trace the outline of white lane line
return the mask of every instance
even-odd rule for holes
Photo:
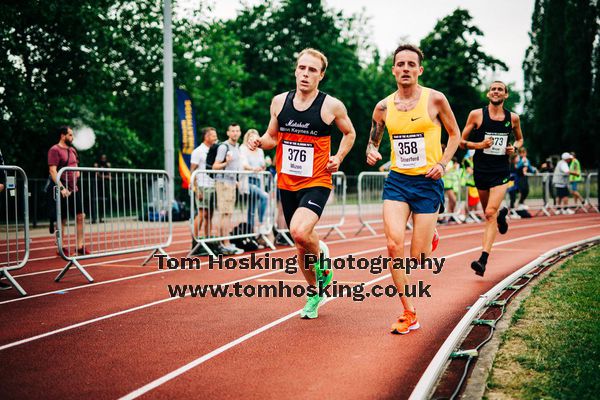
[[[85,268],[95,266],[109,265],[110,264],[124,261],[145,260],[146,254],[141,256],[136,256],[111,260],[84,265]],[[55,269],[39,271],[17,275],[14,275],[15,278],[40,275],[62,271],[62,268]],[[357,237],[350,239],[341,239],[334,241],[328,241],[327,243],[333,244],[342,242],[376,238],[385,236],[382,233],[377,235],[362,237]],[[521,229],[543,225],[547,225],[547,222],[538,222],[540,223],[526,224],[511,227],[511,229]],[[170,255],[186,254],[190,250],[185,250],[169,251]],[[28,261],[40,260],[57,259],[61,258],[58,256],[51,256],[49,257],[44,257],[31,260]],[[552,223],[555,224],[563,224],[572,222],[572,220],[562,220]],[[583,222],[597,218],[598,217],[588,217],[579,219],[579,220]],[[171,244],[176,244],[187,243],[187,241],[178,241]],[[478,224],[472,226],[474,227],[481,226]],[[453,227],[458,227],[463,225],[455,225]],[[133,265],[131,267],[139,267]],[[4,304],[1,301],[0,304]]]
[[[125,281],[158,274],[175,271],[176,270],[159,270],[150,272],[139,274],[88,284],[61,289],[58,290],[20,297],[0,302],[0,305],[29,300],[55,294],[60,294],[66,291],[76,290]],[[144,259],[145,255],[138,257],[132,257],[89,264],[83,267],[106,265],[123,261],[138,260]],[[361,240],[366,240],[381,237],[384,235],[380,235],[365,237],[357,237],[350,239],[344,239],[328,242],[326,243],[333,244],[343,242],[349,242]],[[547,222],[540,222],[542,223],[526,224],[511,227],[514,229],[521,229],[543,225],[547,225]],[[294,251],[293,247],[271,251],[270,254],[288,251]],[[467,232],[463,235],[471,235],[483,232],[482,228],[474,231]],[[32,273],[37,274],[61,271],[61,268],[56,270]],[[555,221],[555,224],[574,222],[571,220]],[[181,251],[174,251],[170,254],[177,254],[186,252],[186,250]],[[448,237],[453,237],[453,235],[445,235],[441,238]],[[232,258],[237,259],[244,257],[244,255]],[[474,228],[481,225],[473,225]]]
[[[97,322],[115,317],[161,304],[182,298],[180,297],[171,297],[138,306],[85,321],[48,332],[24,339],[1,346],[0,347],[0,351],[47,337],[84,326]],[[250,280],[254,280],[257,276],[262,277],[277,273],[282,271],[276,270],[250,277],[248,277],[233,281],[221,284],[213,285],[211,286],[228,285],[232,285],[236,283]]]
[[[104,265],[108,263],[133,260],[143,260],[147,257],[144,255],[116,260],[112,260],[107,262],[103,262],[84,265],[84,267],[93,266]],[[59,272],[63,268],[58,268],[56,269],[39,271],[17,275],[13,275],[14,278],[22,277],[39,275],[47,273]],[[382,234],[371,236],[356,237],[351,239],[339,239],[335,241],[327,242],[328,243],[335,243],[347,241],[352,241],[360,239],[366,239],[379,237],[384,235]],[[34,258],[30,258],[28,262],[49,260],[54,259],[60,259],[60,255],[54,255],[52,256]],[[169,251],[168,253],[173,255],[178,254],[187,254],[190,249],[183,249],[185,250]],[[173,241],[169,247],[180,244],[189,243],[189,240],[182,240],[178,241]],[[353,226],[349,225],[343,227],[344,230]],[[56,249],[56,246],[49,248]]]
[[[50,237],[46,237],[42,240],[32,240],[30,243],[30,252],[44,250],[56,249],[56,238],[52,236]],[[191,238],[191,234],[188,225],[186,230],[182,231],[183,229],[174,229],[173,234],[173,238],[182,236],[187,238]],[[359,222],[353,222],[353,223],[344,225],[342,229],[353,228],[357,228],[363,225]],[[32,247],[31,244],[41,244],[44,243],[50,243],[54,246],[38,247]],[[131,233],[126,236],[121,238],[123,242],[130,238],[135,238],[136,233]],[[88,234],[85,234],[86,237],[90,237],[92,240],[99,235],[94,232],[92,235]],[[30,261],[43,260],[47,259],[45,256],[40,258],[30,258]],[[24,246],[24,240],[19,240],[19,246]],[[172,243],[189,243],[186,239],[185,241],[178,241]],[[372,223],[373,224],[382,224],[384,221]],[[104,236],[104,232],[100,232],[100,236]],[[107,235],[112,233],[107,231]],[[113,232],[113,234],[117,234],[119,232]],[[67,241],[64,237],[62,241]],[[352,231],[344,233],[353,233]]]
[[[230,349],[290,319],[301,312],[298,310],[272,322],[242,336],[237,339],[222,346],[171,372],[120,398],[120,400],[132,400],[152,390],[177,377]],[[530,235],[519,238],[512,239],[496,243],[496,245],[500,245],[553,234],[592,228],[597,228],[597,224],[588,226],[574,228],[563,230],[559,230]],[[480,250],[480,247],[475,247],[470,249],[452,254],[444,257],[450,258]],[[365,283],[365,287],[392,276],[390,273]],[[323,305],[324,305],[338,298],[329,298]]]
[[[90,283],[78,286],[60,289],[53,291],[11,299],[0,302],[0,305],[21,301],[24,301],[72,290],[76,290],[129,280],[148,276],[176,271],[179,270],[173,270],[165,269],[113,279],[105,281]],[[143,259],[147,256],[142,256],[140,257],[132,257],[113,260],[84,265],[84,267],[103,265],[125,261]],[[326,243],[331,244],[344,243],[356,241],[364,241],[370,239],[377,238],[384,235],[378,235],[376,236],[371,236],[367,238],[363,237],[358,237],[350,239],[342,239],[334,241],[329,241]],[[263,253],[275,254],[283,252],[295,252],[295,249],[291,247],[287,247],[282,249],[272,250],[269,249]],[[245,254],[233,257],[230,258],[234,259],[239,259],[247,257],[249,256]],[[171,254],[186,253],[190,250],[182,250],[184,251],[171,252]],[[208,264],[207,260],[200,265],[204,266]],[[31,273],[34,274],[39,274],[43,272]],[[44,271],[44,273],[51,272],[53,271]],[[55,270],[60,272],[61,269]]]
[[[70,330],[114,317],[126,314],[170,301],[182,298],[179,297],[170,298],[163,299],[110,314],[74,324],[45,333],[0,346],[0,351],[9,348],[13,347]],[[259,278],[281,272],[285,270],[276,270],[265,273],[254,275],[227,283],[216,284],[211,286],[231,285],[237,282],[242,282]],[[336,258],[341,258],[346,257],[351,254],[354,256],[358,256],[375,252],[381,251],[386,249],[386,247],[381,247],[377,248],[364,250],[363,251],[336,256]],[[471,233],[465,232],[444,236],[447,238],[460,237],[470,235]],[[410,241],[405,244],[405,247],[410,246]]]

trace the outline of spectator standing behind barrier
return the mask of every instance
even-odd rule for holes
[[[275,244],[278,245],[289,245],[289,244],[282,235],[277,233],[277,228],[284,228],[286,225],[285,217],[283,212],[283,208],[281,203],[281,199],[280,192],[278,188],[273,188],[269,186],[266,189],[268,193],[272,190],[276,190],[277,210],[276,222],[273,226],[273,234],[275,238]],[[266,170],[270,172],[273,176],[275,181],[277,174],[276,167],[273,162],[270,156],[265,156],[265,160]]]
[[[92,223],[96,223],[98,219],[100,223],[104,222],[102,217],[106,217],[107,201],[110,201],[110,181],[112,178],[110,172],[96,172],[95,177],[95,183],[92,189],[95,193],[95,200],[92,205]],[[111,168],[110,162],[108,162],[106,154],[102,154],[99,159],[94,165],[95,168]],[[109,195],[107,200],[106,192],[109,191]]]
[[[444,189],[447,200],[446,212],[452,214],[455,212],[457,203],[457,194],[460,189],[460,165],[457,159],[453,158],[446,167],[446,172],[443,179],[444,183]],[[444,223],[448,223],[452,220],[450,217],[446,217],[440,222]]]
[[[554,165],[551,157],[548,157],[545,162],[540,165],[539,172],[543,174],[542,180],[544,189],[543,192],[543,196],[544,204],[547,204],[549,201],[548,196],[554,200],[554,204],[556,205],[556,201],[554,192],[554,188],[552,180],[552,176],[554,169]],[[546,191],[546,185],[548,188],[548,194]]]
[[[521,147],[518,152],[518,161],[516,166],[518,178],[516,182],[518,190],[520,194],[519,201],[519,208],[526,209],[525,201],[529,193],[529,187],[528,178],[527,174],[531,174],[537,172],[536,168],[532,166],[527,156],[527,151],[525,147]]]
[[[258,206],[259,233],[264,234],[268,233],[264,224],[264,219],[268,203],[268,194],[262,189],[263,185],[260,175],[248,176],[249,196],[250,196],[248,208],[248,226],[249,232],[253,232],[255,219],[256,209]],[[240,151],[243,169],[247,171],[252,171],[258,173],[264,171],[266,167],[264,152],[261,148],[257,148],[253,151],[248,148],[247,144],[249,140],[260,137],[259,132],[254,129],[249,129],[244,136],[243,143],[240,147]]]
[[[584,202],[584,199],[578,191],[578,184],[583,180],[582,173],[580,163],[576,156],[575,152],[571,152],[572,158],[570,165],[570,170],[571,174],[569,176],[569,181],[571,192],[575,201],[575,205],[579,201],[583,206]]]
[[[3,193],[6,186],[6,174],[5,170],[1,170],[0,173],[0,194],[2,194]],[[0,290],[7,290],[13,287],[9,284],[0,281]],[[0,166],[4,166],[4,161],[2,153],[0,148]]]
[[[206,238],[210,237],[212,222],[212,218],[215,206],[215,189],[214,180],[206,173],[201,173],[196,175],[196,182],[192,182],[192,189],[195,194],[194,202],[197,211],[194,219],[193,228],[192,249],[196,248],[197,244],[195,237],[199,237],[201,230]],[[218,137],[216,129],[212,127],[205,127],[201,129],[202,143],[191,153],[191,170],[192,174],[196,169],[208,169],[207,158],[210,148],[217,143]],[[228,253],[217,243],[213,251],[218,254]],[[191,254],[194,255],[203,255],[201,247]]]
[[[561,160],[557,164],[553,174],[553,184],[556,190],[556,195],[558,199],[558,207],[559,213],[566,214],[574,214],[574,211],[566,208],[568,202],[569,192],[568,187],[570,171],[568,163],[573,157],[570,153],[565,152],[561,156]]]
[[[461,182],[462,186],[466,188],[467,200],[465,203],[465,222],[477,222],[469,216],[469,212],[473,211],[473,212],[477,211],[477,207],[479,203],[479,195],[474,183],[473,170],[473,160],[474,150],[468,150],[463,159],[463,164]]]
[[[228,173],[230,174],[217,174],[215,178],[215,183],[217,198],[218,209],[221,216],[219,231],[220,237],[228,236],[231,229],[231,219],[235,207],[237,180],[237,174]],[[214,170],[235,171],[242,171],[240,150],[237,142],[241,134],[241,129],[238,123],[233,123],[228,126],[227,134],[228,140],[219,146],[213,168]],[[244,251],[236,247],[227,239],[223,239],[223,246],[226,251],[231,254],[240,254]]]
[[[76,149],[72,146],[73,138],[73,132],[70,126],[60,126],[56,132],[59,142],[51,147],[48,152],[48,159],[49,171],[52,182],[59,187],[59,193],[62,198],[61,205],[61,213],[63,230],[66,225],[67,217],[76,212],[76,224],[77,228],[76,232],[77,254],[84,255],[89,253],[84,246],[83,228],[85,215],[84,208],[83,194],[78,187],[79,171],[66,171],[61,177],[61,181],[57,181],[57,177],[59,169],[65,167],[78,167],[78,155]],[[69,249],[63,247],[63,253],[67,256],[72,256]]]

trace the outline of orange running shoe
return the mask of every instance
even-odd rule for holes
[[[392,325],[391,329],[391,333],[396,334],[406,334],[413,330],[419,329],[420,325],[418,321],[416,316],[416,312],[414,313],[410,311],[405,310],[402,316],[400,316],[397,322]]]
[[[440,237],[438,232],[437,229],[435,229],[432,241],[432,248],[431,252],[435,251],[439,243],[439,241]]]

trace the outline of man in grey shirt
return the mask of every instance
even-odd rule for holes
[[[558,207],[559,205],[558,213],[567,214],[574,214],[574,211],[566,208],[568,202],[569,192],[568,188],[570,171],[568,162],[572,159],[572,155],[568,152],[562,153],[561,160],[557,164],[553,174],[553,184],[556,190],[556,194],[558,198]]]
[[[224,237],[228,235],[231,228],[231,218],[234,210],[236,197],[237,174],[232,173],[226,174],[217,174],[215,177],[215,185],[217,196],[218,209],[221,216],[221,223],[219,229],[219,235]],[[228,127],[227,132],[228,140],[219,146],[213,167],[213,170],[235,171],[242,171],[242,166],[239,146],[237,142],[241,134],[240,124],[232,123]],[[236,247],[226,238],[223,242],[225,249],[230,251],[233,254],[240,254],[244,251]]]

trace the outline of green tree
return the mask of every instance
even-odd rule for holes
[[[341,13],[324,8],[322,1],[316,0],[303,1],[297,0],[286,0],[277,5],[270,1],[243,10],[235,19],[225,22],[225,26],[240,42],[243,55],[241,59],[249,78],[241,84],[242,96],[253,99],[254,108],[248,109],[249,120],[254,121],[258,130],[264,130],[268,123],[270,102],[274,95],[295,88],[295,79],[293,74],[297,54],[304,48],[311,47],[324,51],[330,62],[324,79],[321,83],[320,89],[342,100],[346,106],[358,133],[358,138],[353,151],[342,165],[344,172],[355,174],[364,168],[364,149],[366,145],[366,133],[370,125],[370,112],[381,93],[375,94],[373,90],[368,90],[368,83],[363,80],[368,77],[369,72],[364,73],[359,55],[361,53],[370,54],[371,50],[364,40],[363,29],[367,25],[363,16],[344,17]],[[332,144],[335,149],[341,135],[335,135]]]
[[[485,71],[507,70],[506,64],[482,51],[478,39],[484,34],[472,22],[472,17],[468,11],[458,8],[451,14],[438,21],[431,33],[421,40],[420,47],[424,51],[425,58],[423,62],[424,72],[422,80],[425,85],[431,87],[444,93],[448,99],[458,123],[462,128],[471,109],[483,106],[480,92],[484,89],[483,80],[483,75]]]
[[[527,51],[523,67],[525,74],[525,107],[528,113],[526,123],[529,147],[543,157],[565,151],[575,150],[584,165],[590,165],[597,159],[598,149],[595,138],[597,131],[593,128],[596,123],[594,101],[593,66],[597,64],[598,52],[594,53],[594,42],[598,40],[598,2],[594,0],[537,0],[535,4],[530,35],[531,43]]]

